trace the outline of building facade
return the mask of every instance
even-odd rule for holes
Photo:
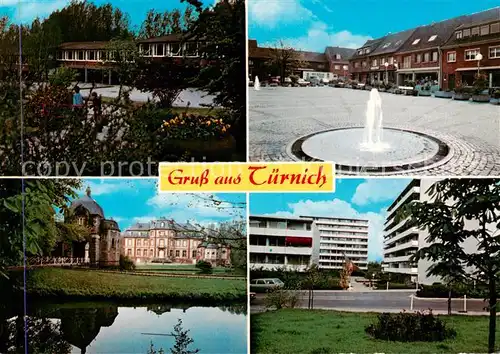
[[[329,80],[343,79],[349,76],[349,59],[355,50],[349,48],[337,47],[326,47],[324,52],[313,52],[296,50],[297,59],[302,65],[294,70],[293,74],[307,80],[312,77]],[[270,68],[268,64],[273,57],[273,51],[280,50],[279,48],[259,47],[256,40],[248,40],[248,55],[249,75],[252,80],[257,75],[261,81],[266,80],[271,76]]]
[[[116,50],[110,46],[111,42],[68,42],[60,45],[57,52],[56,59],[59,66],[70,68],[77,71],[79,76],[79,81],[88,82],[104,83],[109,85],[118,83],[118,78],[115,69],[116,65],[115,62]],[[172,58],[180,63],[183,61],[188,60],[203,66],[205,64],[201,57],[200,52],[204,43],[195,39],[187,38],[177,34],[169,35],[139,40],[129,43],[136,47],[140,56],[154,60],[161,60],[165,58]],[[121,53],[123,60],[126,57],[127,53]]]
[[[491,9],[468,15],[465,15],[403,31],[367,41],[362,47],[358,48],[349,60],[353,79],[365,83],[377,83],[386,81],[401,86],[408,82],[423,80],[437,83],[442,89],[453,89],[457,82],[462,82],[471,87],[478,68],[488,76],[490,88],[500,87],[500,7]],[[480,52],[483,59],[477,59]]]
[[[303,271],[313,264],[317,264],[319,259],[319,232],[314,221],[310,219],[296,218],[284,218],[269,216],[250,216],[249,221],[250,225],[249,240],[249,257],[250,268],[261,268],[269,270],[277,268],[285,268],[291,270]]]
[[[169,219],[160,219],[145,223],[137,223],[125,230],[122,234],[122,253],[130,258],[136,263],[167,262],[193,264],[201,260],[210,262],[214,265],[230,265],[230,247],[211,243],[206,240],[207,235],[200,228],[189,223],[181,224]]]
[[[333,269],[338,270],[343,269],[346,257],[362,270],[366,270],[368,262],[368,234],[369,224],[368,220],[341,218],[305,216],[301,216],[301,218],[313,220],[319,232],[319,254],[318,267],[321,269]]]
[[[383,268],[384,272],[402,274],[408,275],[411,280],[420,284],[429,285],[436,282],[443,282],[439,277],[429,276],[426,273],[433,262],[426,260],[421,260],[417,262],[413,262],[409,259],[420,249],[430,245],[426,240],[429,235],[428,231],[419,229],[418,225],[410,223],[408,219],[399,220],[397,216],[399,211],[406,205],[413,202],[432,202],[432,198],[428,192],[429,188],[434,184],[440,180],[438,179],[425,178],[412,180],[399,196],[394,201],[388,209],[384,232],[384,253]],[[473,238],[467,238],[462,245],[466,253],[473,253],[477,252],[477,241]],[[465,220],[465,229],[470,228],[478,228],[478,220]],[[492,224],[486,227],[492,231],[496,230],[496,225]]]
[[[80,242],[73,242],[70,252],[72,257],[77,258],[83,258],[93,266],[109,266],[118,265],[120,256],[121,241],[120,236],[120,230],[117,222],[111,219],[106,219],[102,207],[91,197],[91,189],[87,187],[86,195],[73,201],[70,206],[71,214],[69,222],[75,222],[90,229],[90,234],[87,240]],[[70,254],[65,254],[63,249],[56,249],[53,255],[68,256]]]

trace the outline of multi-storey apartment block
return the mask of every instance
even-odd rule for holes
[[[250,252],[250,259],[249,263],[251,268],[262,268],[266,269],[285,268],[302,271],[308,268],[310,265],[318,263],[319,246],[319,233],[314,221],[310,219],[277,217],[271,216],[250,216],[250,242],[249,246]]]
[[[409,203],[420,202],[431,202],[432,198],[428,192],[430,187],[440,179],[434,179],[427,178],[412,180],[399,196],[394,201],[388,209],[388,213],[385,224],[384,235],[384,253],[383,268],[384,272],[402,274],[408,275],[412,281],[427,285],[436,282],[443,281],[438,277],[431,277],[427,276],[427,272],[432,263],[427,260],[421,260],[416,263],[411,261],[411,256],[415,254],[417,250],[429,246],[429,244],[426,240],[429,235],[427,230],[422,230],[417,225],[410,223],[408,218],[402,218],[401,211],[403,207]],[[477,240],[470,238],[464,241],[463,247],[467,253],[473,253],[477,251]],[[478,228],[478,220],[465,220],[465,228]],[[496,225],[487,225],[492,231],[496,230]]]
[[[195,263],[201,260],[209,261],[215,265],[226,265],[230,263],[230,247],[213,244],[205,240],[206,236],[199,228],[189,223],[181,224],[171,220],[164,219],[160,219],[145,223],[137,223],[124,231],[122,234],[122,253],[131,258],[135,263],[155,262]]]
[[[368,220],[342,218],[305,216],[301,216],[301,218],[314,220],[316,226],[319,231],[319,261],[318,266],[322,269],[334,269],[339,270],[343,268],[346,257],[362,270],[366,270],[368,261],[368,230],[369,224]]]

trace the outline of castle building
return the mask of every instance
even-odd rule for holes
[[[172,220],[164,219],[159,219],[144,223],[136,223],[122,233],[122,253],[132,259],[135,263],[164,262],[194,264],[199,261],[207,261],[215,265],[230,265],[230,247],[211,243],[206,240],[207,234],[200,228],[189,223],[178,223]]]

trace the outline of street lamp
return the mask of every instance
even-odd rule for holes
[[[387,62],[385,62],[384,65],[386,69],[386,84],[388,84],[388,69],[389,63]]]
[[[480,72],[480,62],[483,58],[482,54],[480,53],[478,53],[475,58],[478,62],[478,76]]]

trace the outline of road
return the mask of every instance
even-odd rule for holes
[[[381,312],[398,312],[404,310],[410,310],[411,303],[411,299],[410,295],[415,295],[415,291],[399,290],[394,290],[386,291],[383,290],[379,291],[356,292],[338,291],[315,291],[314,296],[314,308],[332,309],[346,311]],[[413,310],[426,310],[430,309],[441,312],[447,312],[447,299],[434,299],[414,298],[413,305]],[[473,299],[468,299],[466,306],[467,312],[485,312],[484,308],[486,304],[483,300]],[[252,312],[260,312],[265,310],[264,302],[265,294],[257,294],[256,299],[252,301]],[[464,310],[464,299],[452,299],[452,311],[455,313]],[[299,307],[307,308],[308,302],[308,297],[307,292],[302,292]]]

